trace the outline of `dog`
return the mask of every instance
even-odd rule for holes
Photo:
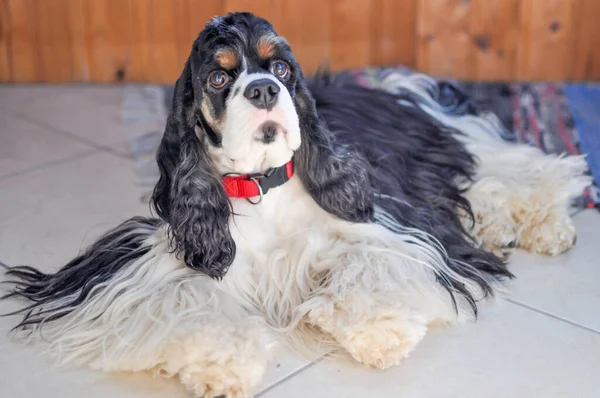
[[[265,20],[248,13],[233,13],[211,19],[195,41],[175,88],[171,110],[157,154],[160,176],[150,199],[158,218],[133,217],[110,231],[54,274],[45,274],[30,266],[10,267],[14,288],[6,297],[22,297],[30,302],[15,313],[24,315],[15,330],[24,340],[42,338],[59,363],[73,363],[105,371],[151,371],[165,377],[177,377],[194,396],[247,397],[255,391],[278,344],[286,342],[299,349],[313,349],[316,345],[341,349],[356,361],[384,370],[406,358],[434,325],[453,325],[475,319],[481,304],[501,294],[511,276],[505,254],[515,247],[553,256],[573,247],[576,234],[567,210],[571,199],[590,183],[584,158],[547,155],[532,147],[509,143],[501,138],[502,127],[491,114],[454,115],[436,101],[436,82],[423,75],[389,75],[378,89],[365,88],[339,76],[323,72],[306,80],[288,42]]]

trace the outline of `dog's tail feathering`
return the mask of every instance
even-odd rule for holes
[[[9,267],[6,274],[14,279],[6,282],[13,285],[13,289],[1,298],[22,297],[32,302],[31,304],[7,315],[23,314],[23,319],[13,330],[34,330],[41,324],[64,317],[85,303],[86,299],[93,293],[95,288],[148,252],[152,247],[147,241],[158,229],[162,222],[158,219],[135,217],[124,222],[105,234],[86,250],[68,263],[54,274],[46,274],[30,266],[21,266]]]

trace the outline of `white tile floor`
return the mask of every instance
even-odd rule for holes
[[[595,210],[587,210],[574,215],[579,237],[576,249],[556,258],[546,258],[520,253],[515,256],[511,268],[518,278],[512,285],[514,293],[510,301],[485,311],[478,322],[458,329],[433,331],[403,365],[381,373],[355,364],[341,364],[325,360],[311,362],[282,351],[270,367],[259,395],[266,398],[287,397],[483,397],[600,397],[600,215]],[[0,261],[10,264],[33,264],[45,270],[55,269],[110,226],[130,216],[148,214],[148,207],[139,202],[140,191],[134,184],[133,164],[127,155],[123,129],[117,118],[123,88],[115,86],[0,86]],[[147,375],[107,375],[81,369],[56,369],[39,351],[14,343],[5,337],[0,340],[0,398],[34,397],[187,397],[176,381],[156,380]],[[4,337],[16,319],[0,318],[0,331]],[[0,312],[14,307],[14,303],[1,303]]]

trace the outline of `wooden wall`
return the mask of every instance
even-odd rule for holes
[[[231,10],[249,10],[269,19],[280,33],[290,41],[302,65],[310,72],[327,60],[334,69],[379,65],[403,64],[437,76],[486,80],[528,79],[592,80],[600,79],[600,39],[600,0],[0,0],[0,82],[99,82],[134,81],[172,82],[179,74],[193,39],[211,17]]]

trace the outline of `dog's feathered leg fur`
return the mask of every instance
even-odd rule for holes
[[[189,268],[171,252],[165,226],[158,220],[138,217],[125,222],[102,237],[86,251],[54,274],[44,274],[30,267],[15,267],[8,270],[7,274],[19,278],[12,296],[21,296],[34,302],[17,312],[25,314],[16,332],[34,339],[39,332],[49,342],[48,351],[55,355],[58,363],[74,363],[105,371],[152,371],[161,376],[178,377],[195,396],[213,397],[225,394],[234,397],[246,397],[258,386],[275,345],[271,334],[261,318],[252,316],[217,286],[217,282]]]

